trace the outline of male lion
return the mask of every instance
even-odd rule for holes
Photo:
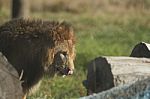
[[[24,94],[27,94],[34,85],[38,83],[43,75],[46,74],[50,75],[52,77],[56,72],[63,75],[69,75],[73,73],[74,68],[74,64],[73,62],[75,58],[75,38],[72,27],[68,24],[65,22],[57,22],[51,21],[53,22],[38,20],[37,20],[15,19],[14,19],[0,26],[0,50],[7,58],[10,63],[15,67],[18,72],[20,76],[20,80],[22,81],[22,85]]]

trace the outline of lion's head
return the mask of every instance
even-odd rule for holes
[[[50,75],[52,75],[57,71],[58,71],[62,74],[72,74],[74,69],[74,64],[73,62],[75,58],[75,38],[73,29],[71,25],[65,22],[47,21],[37,20],[33,20],[17,19],[6,23],[0,27],[0,31],[1,31],[0,35],[1,39],[1,46],[5,48],[0,48],[3,49],[7,49],[5,53],[9,54],[10,52],[12,56],[16,58],[16,60],[13,60],[15,58],[11,58],[10,55],[7,55],[10,61],[12,60],[16,66],[17,61],[21,66],[25,67],[29,65],[35,65],[39,61],[38,65],[43,67],[46,72],[50,72]],[[25,60],[21,60],[22,58],[23,57],[27,57],[26,61],[30,61],[25,63],[24,62]],[[20,56],[17,54],[23,54]],[[32,63],[33,64],[28,64],[28,63]],[[10,48],[6,47],[9,46]],[[17,59],[16,56],[19,58]],[[13,50],[8,50],[11,49]],[[20,60],[19,62],[18,59]]]
[[[70,25],[65,22],[63,22],[61,23],[56,27],[55,28],[55,33],[53,34],[54,48],[50,49],[52,48],[49,49],[49,52],[53,53],[49,56],[51,56],[50,60],[53,60],[50,66],[49,67],[50,72],[52,73],[51,70],[55,70],[53,71],[58,72],[63,75],[69,75],[73,74],[74,68],[75,51],[75,38],[73,29]]]

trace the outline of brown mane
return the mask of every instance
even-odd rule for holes
[[[0,27],[0,32],[3,31],[3,32],[6,31],[6,32],[9,31],[13,31],[13,35],[11,35],[12,33],[10,32],[9,36],[13,36],[14,39],[18,38],[19,40],[19,38],[23,39],[24,37],[24,39],[31,38],[41,38],[41,39],[46,37],[48,39],[46,40],[52,39],[57,42],[61,41],[61,42],[65,40],[72,40],[75,44],[75,39],[73,34],[73,30],[70,24],[69,24],[65,22],[48,21],[36,20],[31,20],[27,19],[29,20],[23,19],[18,19],[16,20],[10,21],[6,23]],[[7,25],[7,29],[6,27]],[[24,27],[25,26],[27,27]]]

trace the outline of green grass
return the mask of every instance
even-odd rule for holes
[[[38,91],[36,92],[37,93],[27,98],[30,99],[34,99],[38,97],[38,98],[43,99],[63,99],[74,98],[78,97],[83,96],[85,95],[85,91],[87,91],[83,88],[82,84],[82,80],[84,80],[84,75],[85,77],[84,73],[79,72],[74,75],[69,77],[61,78],[63,77],[55,77],[50,80],[48,77],[45,77],[43,80],[42,85]]]
[[[97,57],[105,55],[106,56],[129,56],[131,52],[131,51],[135,45],[136,44],[142,41],[150,43],[150,13],[148,12],[127,11],[123,12],[117,12],[113,11],[115,12],[101,12],[93,13],[89,12],[81,13],[69,13],[65,12],[55,13],[46,12],[42,13],[32,13],[32,18],[38,18],[52,20],[58,20],[60,21],[65,20],[71,23],[74,27],[77,40],[76,46],[77,52],[77,56],[75,62],[76,67],[76,71],[74,75],[67,77],[64,78],[60,77],[55,77],[50,79],[47,77],[43,78],[42,84],[39,90],[34,94],[28,97],[28,99],[64,99],[77,98],[86,95],[86,90],[83,86],[82,84],[82,80],[86,79],[86,64],[91,60]],[[3,22],[9,18],[7,12],[5,15],[4,13],[0,11],[0,23],[2,23]]]
[[[96,57],[103,56],[103,55],[110,56],[129,56],[133,47],[138,43],[142,41],[146,42],[150,42],[149,35],[150,37],[150,19],[149,14],[142,15],[141,13],[136,13],[138,14],[131,12],[126,13],[123,15],[118,13],[114,13],[118,15],[115,15],[112,13],[100,13],[96,15],[90,15],[90,13],[76,14],[71,14],[63,12],[62,13],[54,14],[44,14],[44,18],[48,19],[61,20],[65,20],[70,22],[74,26],[76,34],[77,40],[76,48],[77,50],[77,55],[75,63],[76,67],[76,74],[73,76],[68,78],[62,79],[64,78],[55,78],[51,80],[50,80],[52,84],[45,85],[41,86],[41,88],[50,86],[49,92],[48,90],[47,93],[51,93],[51,97],[50,98],[60,99],[60,98],[64,99],[64,98],[68,99],[69,98],[76,98],[81,96],[86,95],[86,91],[84,87],[82,85],[82,80],[86,79],[86,65],[88,62]],[[39,15],[35,14],[34,16],[43,17],[43,15]],[[44,80],[45,84],[48,80]],[[38,94],[41,95],[37,92],[37,97],[39,97]],[[41,89],[40,93],[43,93],[44,89],[43,92]],[[44,98],[45,94],[43,94]]]

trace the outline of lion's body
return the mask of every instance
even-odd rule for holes
[[[52,65],[54,60],[55,55],[59,52],[67,52],[69,55],[69,63],[70,67],[68,68],[74,68],[73,64],[74,56],[74,37],[73,32],[70,25],[66,24],[67,23],[52,22],[37,20],[36,20],[15,19],[4,24],[0,27],[0,50],[7,58],[10,63],[15,67],[19,74],[20,76],[23,72],[23,75],[21,79],[23,82],[22,87],[23,85],[24,92],[27,93],[32,86],[39,82],[39,81],[44,74],[48,71],[49,75],[53,76],[55,72],[56,71],[54,66]]]

